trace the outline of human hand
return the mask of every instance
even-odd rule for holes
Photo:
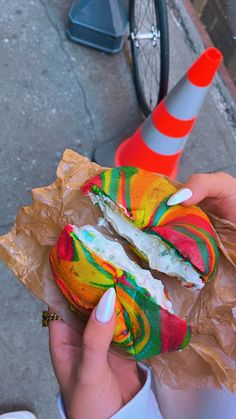
[[[184,206],[188,206],[200,203],[203,204],[203,208],[207,211],[220,217],[228,220],[232,222],[236,222],[236,179],[227,173],[217,172],[218,173],[206,174],[196,174],[192,175],[182,188],[174,194],[172,196],[168,201],[168,205],[173,205],[180,203]]]
[[[68,419],[103,419],[108,418],[115,414],[124,405],[128,403],[142,387],[142,379],[136,363],[132,359],[122,358],[115,354],[108,352],[115,325],[114,305],[115,301],[115,294],[114,289],[110,289],[103,296],[98,305],[92,312],[83,334],[73,329],[65,321],[54,321],[49,322],[49,343],[52,362],[57,379],[59,383],[67,414]]]

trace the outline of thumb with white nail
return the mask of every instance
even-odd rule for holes
[[[68,419],[104,419],[112,416],[122,408],[128,401],[132,399],[141,388],[143,382],[138,371],[137,364],[133,360],[117,356],[115,353],[108,352],[114,332],[115,326],[115,308],[116,296],[114,288],[110,288],[103,295],[98,304],[94,309],[91,314],[83,334],[81,334],[73,329],[66,323],[62,321],[49,322],[49,331],[50,349],[53,366],[60,386]]]
[[[227,173],[221,172],[215,172],[217,173],[195,174],[190,177],[183,187],[171,196],[167,202],[169,206],[180,204],[185,207],[193,205],[200,204],[204,210],[233,222],[236,222],[236,214],[235,210],[236,200],[236,179]]]

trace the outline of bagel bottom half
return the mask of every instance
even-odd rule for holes
[[[105,291],[110,287],[114,287],[116,292],[116,303],[115,307],[116,325],[112,343],[123,348],[138,360],[142,360],[161,353],[166,353],[182,349],[188,345],[191,337],[191,329],[187,322],[174,314],[172,309],[172,305],[161,282],[153,277],[149,271],[143,269],[128,257],[119,242],[106,237],[93,227],[87,226],[78,228],[72,225],[68,224],[64,229],[50,255],[51,268],[56,282],[61,291],[76,311],[88,315],[97,304]]]

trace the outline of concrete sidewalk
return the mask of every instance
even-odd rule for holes
[[[64,148],[71,148],[89,157],[96,146],[115,138],[127,138],[143,120],[137,104],[129,63],[125,50],[114,57],[70,43],[65,36],[65,21],[72,0],[11,0],[0,0],[1,9],[0,68],[1,76],[0,118],[1,134],[0,159],[0,235],[9,230],[20,206],[30,204],[30,192],[32,188],[51,183],[54,179],[57,165]],[[40,313],[45,307],[25,290],[1,263],[0,267],[1,285],[0,308],[0,377],[0,413],[13,409],[28,408],[35,412],[40,419],[56,419],[58,415],[56,410],[55,399],[58,388],[50,363],[47,346],[47,330],[40,328]],[[184,181],[191,173],[224,170],[236,176],[236,139],[235,104],[218,76],[209,93],[193,132],[185,149],[179,175]],[[171,78],[170,87],[181,77],[203,49],[202,42],[180,0],[169,0],[171,54]]]

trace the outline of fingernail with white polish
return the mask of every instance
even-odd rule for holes
[[[182,188],[171,196],[167,202],[167,205],[171,206],[174,205],[181,203],[187,200],[193,196],[193,192],[190,189],[186,188]]]
[[[103,323],[107,323],[111,319],[114,312],[115,303],[116,297],[115,289],[113,288],[109,288],[103,295],[100,300],[96,308],[95,315],[96,319],[101,322]]]

